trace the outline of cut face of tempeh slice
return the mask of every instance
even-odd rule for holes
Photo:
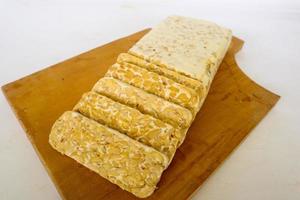
[[[135,56],[131,55],[127,53],[120,53],[118,57],[117,62],[121,64],[125,62],[133,64],[146,69],[150,71],[154,72],[160,75],[162,75],[188,87],[189,87],[195,90],[199,93],[201,94],[205,92],[205,88],[201,82],[201,81],[190,78],[184,75],[160,66],[154,64]]]
[[[178,83],[170,79],[165,77],[149,71],[132,64],[126,63],[121,65],[117,63],[110,67],[105,76],[113,77],[120,80],[137,87],[142,89],[148,92],[163,98],[167,100],[187,108],[195,113],[200,109],[198,109],[200,101],[200,95],[194,90]]]
[[[181,136],[178,130],[166,123],[149,115],[143,114],[136,109],[127,106],[117,102],[111,99],[101,95],[94,92],[89,92],[84,95],[75,107],[74,110],[79,112],[85,116],[86,116],[119,131],[140,142],[144,144],[152,147],[168,156],[169,159],[171,160],[175,152]]]
[[[94,87],[93,91],[104,95],[114,100],[130,106],[139,110],[143,113],[148,114],[157,118],[174,126],[174,127],[185,128],[189,127],[193,120],[193,116],[191,112],[187,109],[176,104],[172,103],[152,94],[148,93],[143,90],[113,78],[109,77],[104,77],[97,82]]]
[[[148,147],[114,130],[102,125],[75,112],[67,111],[57,120],[53,126],[49,137],[49,141],[52,147],[58,151],[72,158],[107,179],[111,182],[141,198],[147,197],[153,193],[164,169],[165,169],[168,163],[168,158],[163,154],[150,147]]]

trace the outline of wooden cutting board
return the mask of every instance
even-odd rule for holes
[[[102,199],[136,199],[136,197],[112,184],[108,181],[69,158],[60,154],[50,147],[48,140],[50,129],[55,120],[66,110],[71,110],[74,105],[80,98],[83,93],[90,90],[95,82],[104,75],[109,66],[115,62],[118,54],[126,51],[146,33],[150,30],[148,29],[97,48],[6,85],[2,87],[4,93],[37,153],[56,186],[62,198],[70,200],[79,199],[91,200]],[[156,191],[149,199],[185,199],[190,197],[193,193],[224,160],[262,119],[275,104],[280,97],[274,94],[258,85],[251,80],[240,70],[235,61],[234,54],[241,49],[244,42],[234,37],[231,46],[214,80],[208,96],[201,110],[198,114],[188,133],[185,141],[178,150],[170,166],[164,173]]]

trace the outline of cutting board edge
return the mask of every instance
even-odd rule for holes
[[[44,72],[63,63],[67,61],[69,61],[75,58],[89,53],[99,48],[104,48],[102,47],[108,46],[115,42],[116,42],[129,38],[133,35],[138,34],[145,32],[147,32],[151,30],[151,28],[145,28],[145,29],[133,33],[119,38],[115,40],[110,41],[107,43],[105,43],[100,46],[95,47],[87,51],[82,52],[74,56],[68,58],[64,60],[58,62],[47,67],[41,69],[37,71],[31,73],[13,81],[8,82],[1,86],[3,93],[6,93],[10,86],[16,82],[20,81],[37,74],[43,72]]]
[[[242,69],[239,65],[236,60],[235,55],[231,54],[230,55],[228,58],[229,58],[231,62],[233,62],[236,67],[237,72],[241,74],[241,76],[242,76],[247,79],[248,82],[252,82],[250,83],[253,84],[257,87],[267,92],[272,95],[274,95],[278,98],[275,103],[274,105],[276,104],[281,97],[279,94],[275,93],[272,91],[266,88],[262,85],[261,84],[256,82],[253,78],[249,77]],[[225,62],[227,62],[226,60]]]
[[[229,56],[232,60],[230,61],[234,62],[234,66],[236,67],[237,73],[239,73],[251,84],[263,90],[268,93],[274,97],[274,101],[272,105],[268,110],[265,115],[264,115],[258,120],[257,124],[254,125],[250,127],[249,132],[250,133],[259,125],[277,103],[280,100],[281,96],[267,89],[260,84],[256,82],[251,78],[241,69],[236,60],[235,55],[237,53],[242,49],[244,42],[244,41],[236,37],[233,37],[236,39],[241,42],[242,42],[240,46],[227,56]],[[203,186],[204,183],[207,182],[208,178],[209,177],[217,172],[218,169],[221,168],[224,163],[228,158],[232,156],[234,152],[238,150],[238,149],[250,134],[247,134],[242,137],[240,141],[236,142],[235,147],[231,149],[228,153],[228,157],[227,155],[223,160],[221,160],[220,164],[216,165],[213,169],[208,172],[203,183],[188,196],[188,199],[192,199]]]
[[[70,60],[88,53],[95,50],[95,49],[102,48],[106,46],[110,45],[115,42],[123,40],[127,38],[129,38],[136,34],[139,34],[151,30],[151,28],[146,28],[142,30],[128,35],[127,35],[116,40],[113,40],[100,46],[94,48],[71,57],[65,60],[58,62],[57,63],[44,68],[32,73],[20,78],[13,81],[7,83],[1,86],[2,93],[3,93],[8,103],[10,108],[13,112],[17,120],[20,124],[32,146],[38,157],[42,165],[46,170],[46,171],[59,194],[62,199],[65,199],[65,196],[63,192],[59,186],[59,184],[54,177],[46,162],[44,160],[31,136],[23,122],[19,117],[18,111],[15,108],[12,104],[12,101],[10,101],[10,98],[8,93],[11,86],[15,83],[24,80],[40,73],[44,73],[49,70],[53,68],[58,66],[62,63]]]
[[[52,182],[59,194],[62,199],[65,199],[64,195],[59,186],[59,184],[56,180],[52,174],[51,170],[48,167],[42,156],[38,150],[38,149],[36,145],[28,132],[28,131],[23,122],[19,117],[18,113],[12,105],[6,92],[4,91],[6,85],[2,86],[1,85],[1,89],[10,107],[10,108],[13,112],[13,113],[17,120],[21,125],[21,126],[24,131],[26,136],[30,142],[41,163],[42,167],[46,169],[46,171],[50,178]],[[15,82],[14,80],[12,83]],[[29,74],[28,76],[30,76]],[[17,79],[16,81],[18,81]]]
[[[227,160],[232,156],[235,151],[237,151],[247,138],[251,134],[247,134],[243,136],[243,137],[240,141],[236,143],[235,147],[229,151],[228,155],[217,165],[211,170],[208,171],[207,175],[204,179],[203,183],[190,194],[187,199],[192,199],[201,189],[207,181],[209,177],[216,173],[219,168],[221,168],[226,161]],[[278,95],[272,92],[269,93],[272,93],[277,98],[274,104],[266,113],[258,122],[258,123],[254,125],[249,129],[249,133],[253,131],[263,120],[277,103],[279,100],[281,96]],[[259,85],[258,85],[258,86],[262,87]],[[270,92],[267,90],[266,90],[266,91]]]

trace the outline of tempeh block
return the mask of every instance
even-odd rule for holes
[[[187,17],[175,16],[170,16],[155,27],[134,45],[129,51],[129,53],[136,56],[144,59],[154,64],[176,71],[201,81],[207,85],[208,87],[216,72],[230,44],[232,35],[231,30],[221,27],[214,23],[202,20],[195,19]]]

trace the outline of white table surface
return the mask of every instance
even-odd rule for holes
[[[241,68],[254,80],[261,85],[282,96],[278,103],[249,136],[213,174],[203,185],[193,199],[210,200],[293,200],[300,199],[300,90],[300,4],[298,0],[266,1],[262,2],[258,0],[244,2],[236,0],[226,1],[183,1],[178,0],[130,1],[55,0],[51,1],[25,0],[0,0],[0,85],[10,82],[90,49],[156,24],[167,16],[173,14],[189,16],[210,20],[232,29],[235,35],[245,40],[244,48],[237,56],[237,60]],[[2,93],[0,97],[0,199],[45,200],[61,199],[10,108]]]

